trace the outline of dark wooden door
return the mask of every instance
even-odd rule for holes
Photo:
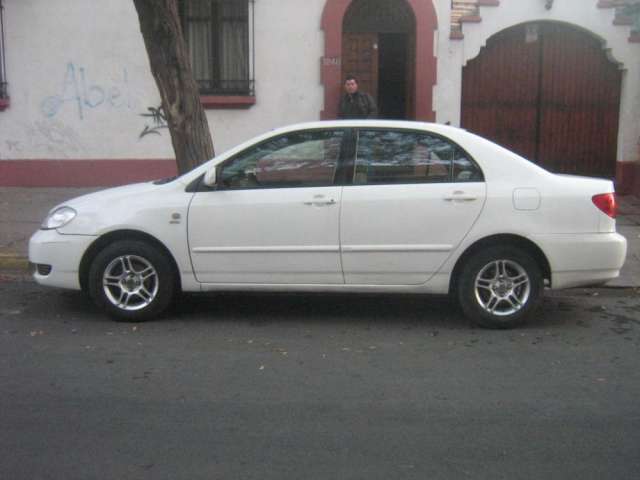
[[[407,119],[407,57],[408,35],[403,33],[380,33],[379,38],[378,50],[379,54],[379,79],[378,102],[379,118],[394,119]]]
[[[342,62],[343,81],[347,75],[353,75],[359,79],[359,90],[370,94],[376,101],[378,97],[378,35],[375,33],[343,33]]]
[[[462,126],[494,141],[555,172],[612,177],[615,173],[621,80],[621,73],[616,64],[608,59],[600,41],[584,32],[565,25],[541,22],[513,27],[492,37],[476,59],[469,62],[463,70],[462,115]]]

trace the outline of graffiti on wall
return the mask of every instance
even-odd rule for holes
[[[12,159],[31,158],[43,156],[60,159],[86,155],[88,151],[77,131],[70,126],[53,119],[43,119],[30,122],[20,122],[16,125],[18,129],[0,142],[0,158]]]
[[[7,152],[21,152],[22,150],[22,146],[20,141],[12,140],[5,140],[5,143]]]
[[[148,113],[143,113],[139,115],[147,119],[147,123],[144,127],[143,131],[139,134],[139,140],[148,135],[161,135],[160,130],[169,128],[166,122],[166,116],[162,106],[157,107],[148,107],[147,109]]]
[[[127,109],[135,108],[131,96],[128,83],[128,72],[125,66],[123,69],[121,78],[116,82],[109,84],[94,83],[90,78],[87,71],[83,66],[79,66],[70,61],[66,66],[62,85],[58,93],[44,98],[40,105],[41,113],[48,118],[52,118],[59,114],[62,110],[67,108],[75,110],[79,119],[83,120],[88,111],[100,108]]]
[[[55,120],[44,120],[42,121],[37,121],[25,125],[25,133],[30,149],[46,153],[54,157],[67,158],[75,154],[86,153],[86,149],[81,140],[77,132],[69,126]]]

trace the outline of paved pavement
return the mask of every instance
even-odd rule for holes
[[[0,270],[26,270],[28,266],[27,256],[29,238],[39,227],[40,223],[51,208],[65,200],[97,190],[96,188],[28,188],[0,187]],[[627,260],[619,278],[609,283],[610,287],[640,287],[640,199],[632,196],[620,197],[620,214],[618,218],[618,231],[628,239]]]

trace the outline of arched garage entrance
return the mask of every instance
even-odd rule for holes
[[[387,3],[406,8],[412,13],[415,33],[404,31],[410,39],[405,50],[407,54],[406,65],[411,65],[406,77],[405,117],[426,121],[435,121],[432,103],[432,94],[436,79],[436,59],[434,55],[434,32],[437,28],[437,19],[432,0],[387,0]],[[320,114],[322,119],[337,118],[337,109],[342,89],[343,74],[342,67],[345,52],[343,50],[343,25],[346,23],[348,29],[356,29],[355,21],[345,20],[345,16],[352,3],[360,3],[374,5],[375,0],[327,0],[322,17],[322,28],[325,34],[325,52],[321,65],[325,102],[324,109]],[[371,8],[369,12],[374,12],[379,20],[384,20],[384,12]],[[367,21],[369,30],[374,24]],[[396,66],[394,72],[399,70]]]
[[[621,84],[621,72],[617,64],[608,58],[601,41],[585,31],[566,24],[547,22],[533,22],[512,27],[491,37],[478,56],[463,68],[462,111],[462,127],[491,139],[554,172],[609,177],[615,176]]]

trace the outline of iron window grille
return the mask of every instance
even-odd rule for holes
[[[4,8],[1,0],[0,1],[0,99],[4,99],[8,98],[8,87],[6,73],[6,69],[5,52],[4,48],[5,44],[4,35]]]
[[[254,95],[254,72],[255,68],[254,41],[254,0],[181,0],[179,5],[183,31],[189,52],[191,66],[202,95]]]

